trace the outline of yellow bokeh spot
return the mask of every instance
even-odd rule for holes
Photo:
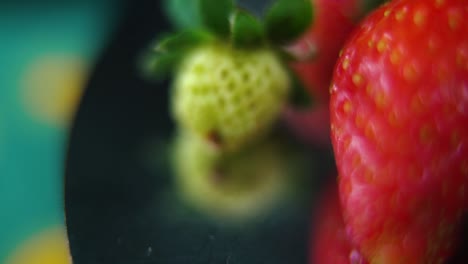
[[[6,264],[71,264],[72,262],[69,250],[67,237],[64,228],[54,228],[41,233],[31,239],[17,249],[14,253],[11,258],[7,259]]]
[[[38,60],[27,69],[25,74],[22,93],[23,103],[28,113],[40,121],[61,126],[67,126],[75,112],[85,84],[86,76],[85,66],[82,59],[76,57],[68,56],[49,55]]]

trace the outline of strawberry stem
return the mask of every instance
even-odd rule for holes
[[[246,11],[241,9],[236,9],[232,15],[230,19],[231,29],[231,41],[232,45],[236,48],[248,48],[261,46],[264,42],[264,31],[263,26],[258,19]]]
[[[206,28],[208,29],[216,35],[222,38],[228,37],[230,33],[230,29],[229,18],[234,9],[234,4],[233,0],[200,0],[199,4],[201,19]]]
[[[313,8],[310,0],[278,0],[270,7],[265,16],[266,30],[268,38],[271,42],[277,45],[282,45],[287,44],[295,40],[302,35],[305,30],[310,27],[313,20],[314,13],[313,12]]]

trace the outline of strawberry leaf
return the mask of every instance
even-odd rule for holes
[[[231,13],[234,9],[234,5],[233,0],[199,0],[199,6],[201,15],[201,19],[204,25],[211,31],[217,35],[224,37],[229,36],[230,30],[229,17]]]
[[[186,31],[168,36],[158,42],[158,44],[153,48],[157,52],[164,52],[179,51],[189,49],[201,44],[208,42],[212,40],[212,36],[208,32],[201,30],[186,30]]]
[[[151,45],[149,50],[145,52],[140,61],[140,69],[145,78],[152,79],[154,78],[159,79],[174,69],[174,68],[182,59],[187,52],[199,45],[213,40],[213,36],[208,32],[198,29],[194,29],[190,30],[186,30],[179,33],[168,35],[156,42],[156,44]]]
[[[193,0],[165,0],[163,4],[164,12],[172,25],[173,26],[178,29],[186,29],[200,27],[201,25],[201,21],[199,9],[199,1]]]
[[[308,28],[313,20],[313,12],[312,5],[310,0],[279,0],[272,5],[265,16],[266,30],[268,38],[272,43],[279,45],[283,45],[291,42],[301,36],[304,31]]]
[[[143,55],[141,59],[139,64],[140,68],[140,71],[145,79],[154,79],[159,80],[170,73],[178,64],[182,59],[185,54],[184,52],[179,53],[175,52],[171,53],[157,53],[151,52],[153,53],[147,53]]]
[[[231,40],[234,47],[241,48],[246,48],[258,46],[263,42],[264,38],[264,34],[263,27],[259,20],[257,19],[247,11],[240,9],[236,9],[230,18],[231,30]]]

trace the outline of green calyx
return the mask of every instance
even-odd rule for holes
[[[313,20],[313,8],[310,0],[276,0],[262,17],[258,18],[248,11],[236,6],[233,0],[199,0],[199,7],[201,19],[204,27],[221,38],[226,38],[231,39],[231,43],[236,47],[242,48],[262,45],[266,42],[275,45],[284,45],[293,41],[299,37],[310,25]]]
[[[313,8],[310,0],[276,0],[266,11],[262,17],[257,17],[250,12],[236,5],[233,0],[177,0],[177,5],[166,3],[166,9],[175,24],[180,28],[186,25],[185,30],[170,35],[157,41],[143,56],[142,71],[147,77],[161,77],[174,69],[189,51],[201,45],[216,42],[224,42],[236,49],[254,49],[267,47],[278,52],[281,57],[287,61],[305,59],[299,58],[283,47],[300,37],[311,24],[313,20]],[[197,10],[183,10],[178,17],[175,7],[182,8],[185,4],[186,9],[192,8]],[[189,25],[187,17],[192,14],[194,24],[201,23],[197,26]]]
[[[247,10],[237,9],[230,15],[230,25],[231,33],[230,38],[231,42],[234,47],[243,48],[255,47],[263,45],[265,42],[264,29],[262,24],[251,14]]]
[[[283,45],[295,40],[297,38],[309,27],[313,19],[313,12],[311,2],[310,0],[277,0],[267,12],[265,18],[266,31],[269,39],[272,43]]]
[[[214,36],[202,29],[189,29],[165,37],[153,43],[143,55],[140,62],[141,70],[146,77],[151,78],[159,78],[171,72],[185,56],[187,52],[191,50],[195,47],[214,40]]]
[[[230,32],[230,23],[229,19],[235,8],[233,0],[199,0],[199,9],[203,25],[210,31],[217,35],[221,37],[225,37],[229,36]]]

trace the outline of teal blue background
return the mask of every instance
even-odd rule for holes
[[[48,123],[35,120],[33,115],[27,113],[20,96],[25,69],[42,57],[63,54],[81,58],[89,68],[88,73],[92,70],[93,65],[114,27],[118,16],[119,5],[118,1],[93,1],[47,1],[31,1],[30,5],[23,1],[17,4],[0,3],[0,175],[0,263],[4,262],[5,257],[19,244],[32,235],[45,228],[64,224],[63,180],[65,156],[68,137],[68,126],[55,126]]]

